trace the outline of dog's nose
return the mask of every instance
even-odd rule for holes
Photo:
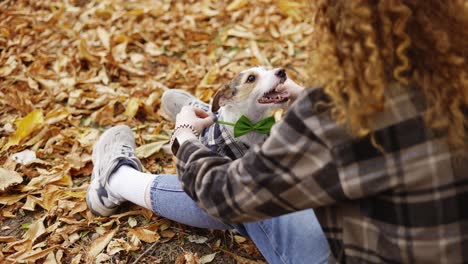
[[[278,70],[275,75],[282,79],[286,79],[286,74],[285,70],[281,68],[281,69]]]

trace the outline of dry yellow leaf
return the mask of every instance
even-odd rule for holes
[[[92,242],[87,248],[87,255],[89,260],[95,259],[97,255],[104,249],[114,236],[119,228],[116,228],[116,229],[109,231]]]
[[[0,76],[6,76],[12,73],[16,68],[18,64],[17,60],[16,60],[15,56],[10,56],[4,66],[0,67]]]
[[[77,264],[81,263],[82,254],[78,254],[71,260],[71,264]]]
[[[41,205],[43,208],[41,199],[38,198],[32,195],[28,195],[25,204],[21,207],[23,210],[34,211],[35,209],[37,204]]]
[[[219,252],[216,252],[211,254],[205,255],[199,258],[199,260],[198,264],[202,264],[211,263],[214,259],[216,255]]]
[[[248,1],[249,0],[235,0],[229,4],[226,9],[228,11],[234,11],[240,9],[246,5],[247,5]]]
[[[5,191],[8,187],[21,183],[23,180],[23,179],[20,174],[15,171],[0,168],[0,193]]]
[[[147,158],[156,153],[160,151],[163,146],[167,143],[168,143],[168,140],[161,140],[163,141],[158,141],[147,144],[140,146],[136,149],[136,154],[138,158]]]
[[[39,249],[30,251],[23,255],[16,258],[15,260],[21,262],[33,262],[46,256],[50,253],[57,249],[59,246],[60,245],[56,245],[43,250],[41,250]]]
[[[105,48],[108,50],[110,49],[110,35],[107,30],[101,27],[98,27],[96,33],[97,31],[98,37]]]
[[[126,105],[126,107],[124,115],[128,117],[129,118],[133,118],[136,114],[141,104],[141,101],[138,99],[133,97],[131,98],[130,98]]]
[[[30,225],[28,230],[23,236],[23,238],[29,240],[33,242],[40,236],[46,232],[46,231],[43,221],[44,223],[45,216],[36,221]]]
[[[128,242],[123,239],[119,238],[120,239],[113,239],[108,245],[106,249],[107,254],[111,256],[121,251],[125,251],[127,252],[133,249],[133,248]]]
[[[67,192],[63,192],[67,195],[74,198],[78,198],[83,199],[86,195],[86,191],[75,192],[71,191],[65,191]]]
[[[304,4],[300,1],[282,0],[278,0],[278,6],[283,13],[289,16],[298,21],[302,19],[303,15],[303,12]]]
[[[54,124],[61,121],[67,117],[68,117],[69,113],[65,108],[58,108],[48,113],[45,118],[45,123],[48,124]]]
[[[64,195],[63,190],[59,189],[60,188],[54,185],[47,185],[44,191],[43,196],[43,205],[45,210],[49,211],[56,205],[57,201],[59,201]]]
[[[214,91],[212,88],[200,88],[196,90],[196,97],[205,102],[209,102],[212,97],[213,97]]]
[[[39,127],[44,123],[44,118],[42,110],[38,109],[31,112],[23,118],[16,122],[17,129],[13,135],[9,139],[7,143],[2,149],[2,151],[8,150],[10,146],[18,145],[21,141],[27,137]]]
[[[247,239],[245,237],[237,235],[236,236],[235,234],[234,239],[237,243],[242,243],[246,241]]]
[[[87,60],[91,62],[96,61],[97,59],[95,56],[90,53],[89,48],[85,39],[80,39],[79,49],[79,53],[80,57]]]
[[[47,256],[45,260],[44,264],[57,264],[56,258],[54,253],[52,252],[50,252]]]
[[[128,42],[125,41],[113,47],[111,52],[113,57],[117,62],[121,62],[127,58],[127,54],[126,51]]]
[[[7,205],[11,205],[19,201],[28,195],[26,194],[20,194],[16,195],[12,195],[0,196],[0,204]]]
[[[136,228],[128,231],[128,234],[129,236],[134,235],[140,240],[149,243],[153,243],[159,240],[160,239],[160,235],[157,233],[144,228]]]
[[[219,74],[220,70],[218,65],[214,65],[216,66],[211,67],[205,75],[199,85],[200,86],[204,86],[213,84],[216,80]]]
[[[129,226],[133,228],[134,227],[138,224],[136,219],[134,217],[130,217],[129,216],[128,221]]]

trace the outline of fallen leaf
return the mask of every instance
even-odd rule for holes
[[[81,262],[82,254],[76,254],[78,255],[74,256],[72,260],[71,259],[71,264],[79,264]]]
[[[0,242],[5,243],[16,241],[18,239],[14,236],[0,236]]]
[[[2,151],[8,150],[12,146],[17,145],[25,138],[35,131],[38,127],[44,123],[44,118],[42,110],[38,109],[31,112],[26,116],[17,122],[17,129],[13,135],[9,139],[6,145],[2,149]]]
[[[0,193],[5,191],[5,190],[11,186],[21,183],[23,180],[23,179],[20,174],[14,171],[8,170],[1,168],[0,169]]]
[[[123,239],[119,238],[120,239],[113,239],[108,245],[106,251],[108,255],[112,256],[116,254],[121,251],[123,251],[128,252],[128,251],[136,249],[137,248],[132,247],[128,242]]]
[[[140,240],[149,243],[153,243],[159,240],[160,239],[160,235],[157,233],[153,231],[147,230],[149,229],[142,228],[138,227],[140,228],[130,229],[128,232],[129,235],[135,235]]]
[[[48,254],[44,262],[44,264],[57,264],[57,261],[54,253],[52,252]]]
[[[175,264],[197,264],[199,263],[199,259],[198,259],[197,255],[191,252],[184,252],[183,255],[178,256],[175,262]]]
[[[208,240],[208,238],[206,237],[195,235],[191,235],[187,236],[187,238],[189,241],[190,242],[199,244],[203,244],[207,242]]]
[[[126,41],[123,42],[117,45],[112,48],[112,55],[114,59],[118,62],[122,62],[123,61],[127,58],[127,54],[126,51],[128,42]]]
[[[58,108],[60,109],[56,109],[48,113],[45,118],[45,123],[48,124],[54,124],[59,122],[69,116],[69,112],[64,108]]]
[[[134,227],[138,224],[136,219],[134,217],[130,217],[129,216],[128,221],[129,226],[133,228]]]
[[[150,143],[145,145],[139,146],[136,150],[136,154],[138,158],[147,158],[156,153],[160,151],[163,146],[168,142],[168,140],[164,140],[162,141],[158,141]]]
[[[171,238],[175,236],[177,234],[173,231],[167,230],[162,231],[160,232],[161,236],[165,237],[166,238]]]
[[[95,259],[98,254],[104,249],[114,236],[118,230],[118,228],[116,228],[104,234],[92,242],[87,248],[87,255],[88,259]]]
[[[141,104],[140,100],[136,98],[131,98],[127,103],[125,107],[126,109],[124,115],[128,117],[129,118],[133,118],[136,114]]]
[[[82,58],[87,60],[91,62],[97,61],[97,59],[94,55],[90,53],[89,48],[85,39],[81,39],[80,41],[79,48],[79,54],[81,57]]]
[[[28,195],[29,194],[18,194],[16,195],[12,195],[0,196],[0,204],[7,205],[11,205],[19,201]]]
[[[107,262],[111,259],[111,255],[110,257],[109,255],[104,253],[100,253],[95,259],[94,263],[98,264],[105,263],[109,263]]]
[[[226,10],[230,12],[233,11],[240,9],[246,5],[250,1],[246,0],[234,0],[227,6]]]
[[[52,252],[60,246],[56,245],[43,250],[40,249],[28,251],[28,252],[20,256],[15,257],[15,261],[24,262],[33,262],[46,256],[50,253]]]
[[[246,241],[247,239],[245,237],[237,235],[234,235],[234,240],[238,243],[242,243]]]
[[[27,150],[23,150],[25,151],[18,152],[12,155],[11,158],[17,162],[23,165],[25,165],[32,161],[36,159],[36,155],[35,151]]]
[[[10,56],[7,60],[4,66],[0,67],[0,76],[6,76],[12,73],[16,68],[18,64],[18,61],[17,61],[15,56]]]
[[[30,225],[28,230],[22,237],[33,242],[40,236],[46,232],[46,230],[43,222],[45,218],[46,217],[44,217],[37,220]]]
[[[302,17],[304,6],[301,2],[302,1],[282,0],[278,0],[278,6],[279,8],[282,12],[298,21],[302,19]]]
[[[101,27],[98,27],[97,29],[97,33],[100,40],[104,47],[108,50],[110,50],[110,35],[107,30]]]
[[[205,255],[199,258],[199,260],[198,264],[204,264],[209,263],[213,261],[217,253],[217,252],[211,254]]]

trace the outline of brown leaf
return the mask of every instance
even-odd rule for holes
[[[4,192],[6,190],[11,186],[21,183],[23,179],[20,174],[14,171],[8,170],[1,168],[0,169],[0,193]]]
[[[134,235],[139,238],[138,239],[148,243],[153,243],[159,240],[160,239],[160,235],[157,233],[144,228],[133,228],[135,229],[131,229],[128,231],[128,235]]]
[[[87,248],[87,256],[89,260],[96,258],[97,255],[104,249],[114,236],[118,230],[118,228],[109,231],[98,238],[91,243]]]
[[[136,150],[136,154],[138,158],[147,158],[156,153],[160,151],[165,144],[168,143],[168,140],[161,140],[163,141],[158,141],[150,143],[145,145],[139,146]]]

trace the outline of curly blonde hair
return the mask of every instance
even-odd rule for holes
[[[340,122],[347,122],[357,137],[371,134],[370,116],[384,109],[384,94],[390,82],[397,82],[406,87],[417,87],[425,97],[428,109],[424,114],[427,125],[434,129],[445,131],[451,144],[462,148],[467,148],[468,77],[468,1],[462,0],[334,0],[312,1],[316,17],[316,44],[312,49],[310,66],[311,70],[311,82],[322,87],[330,98],[335,119]]]

